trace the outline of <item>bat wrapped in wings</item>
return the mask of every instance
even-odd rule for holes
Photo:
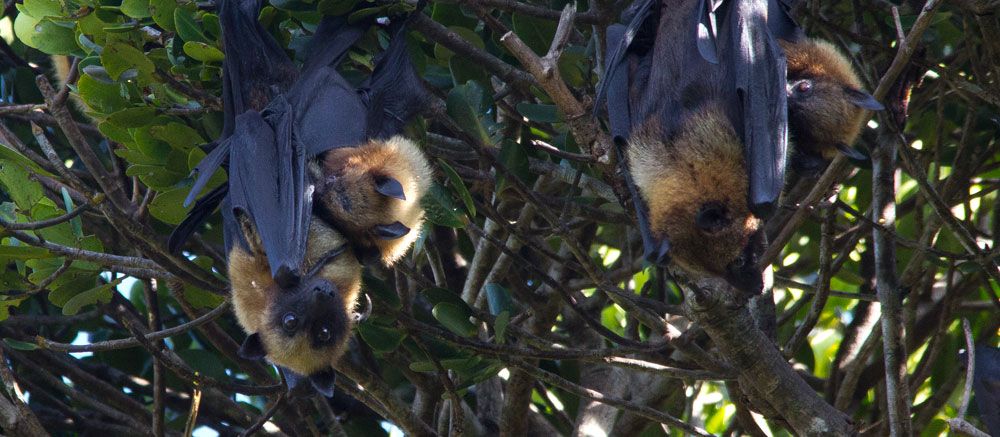
[[[769,0],[769,26],[772,33],[778,39],[787,59],[787,80],[788,126],[794,150],[791,161],[792,168],[801,174],[814,175],[822,171],[839,152],[854,160],[866,161],[868,157],[852,147],[868,117],[868,110],[880,111],[884,108],[874,97],[863,90],[859,77],[848,58],[829,42],[819,39],[806,37],[803,31],[791,17],[790,11],[797,0]]]
[[[376,63],[372,74],[358,89],[347,82],[335,69],[349,49],[371,27],[368,22],[348,23],[345,18],[323,18],[308,47],[309,56],[300,72],[257,20],[262,0],[224,0],[220,16],[226,53],[224,68],[225,128],[217,146],[196,168],[197,177],[187,203],[201,192],[214,172],[228,161],[229,181],[198,200],[190,214],[171,236],[171,247],[176,250],[221,203],[234,311],[248,337],[239,351],[247,358],[265,357],[282,369],[293,388],[306,376],[320,393],[332,395],[333,372],[330,366],[342,355],[354,322],[351,316],[360,288],[361,258],[371,252],[388,264],[403,254],[415,238],[423,219],[419,201],[429,184],[431,170],[416,144],[398,135],[428,96],[409,59],[405,45],[406,20],[397,20],[390,26],[391,42]]]
[[[767,29],[767,3],[762,0],[640,0],[623,14],[624,23],[608,27],[608,51],[605,74],[599,87],[598,98],[606,103],[609,123],[621,161],[628,161],[623,173],[633,199],[648,261],[661,265],[671,260],[691,273],[722,276],[739,289],[756,294],[763,287],[758,260],[765,244],[760,222],[774,209],[783,185],[787,138],[785,61],[780,48]]]

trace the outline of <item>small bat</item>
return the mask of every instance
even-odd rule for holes
[[[767,31],[766,3],[759,1],[722,1],[687,0],[668,3],[656,0],[635,2],[622,16],[627,25],[609,26],[606,72],[599,87],[598,98],[606,102],[609,121],[621,162],[629,163],[621,170],[634,202],[647,260],[661,265],[670,260],[692,273],[722,276],[739,289],[758,294],[763,287],[758,259],[765,245],[760,221],[771,213],[783,187],[786,138],[785,64],[779,46]]]
[[[240,351],[249,358],[266,357],[281,368],[292,387],[307,379],[323,394],[332,393],[332,365],[341,355],[353,323],[345,322],[356,300],[359,269],[353,236],[324,219],[312,206],[325,204],[332,187],[408,199],[401,204],[358,198],[354,207],[377,212],[385,204],[386,211],[379,217],[395,219],[386,223],[398,240],[410,232],[392,228],[399,219],[418,229],[423,215],[417,206],[430,178],[427,162],[413,144],[396,136],[427,95],[405,51],[405,19],[390,25],[391,44],[377,62],[373,73],[359,89],[349,84],[335,69],[347,51],[368,30],[370,23],[350,23],[344,18],[323,18],[308,47],[309,56],[300,72],[256,20],[263,2],[225,0],[220,15],[226,48],[224,92],[226,126],[217,146],[196,168],[197,177],[187,202],[201,192],[216,169],[228,161],[229,182],[201,198],[171,238],[171,247],[176,249],[217,206],[221,204],[235,314],[249,335]],[[326,168],[321,163],[338,164],[336,157],[365,156],[373,147],[385,155],[384,165],[366,161],[349,167],[356,173],[366,175],[369,185],[349,186],[334,183],[345,178],[347,165],[340,165],[341,174]],[[290,326],[323,326],[323,330],[291,335]],[[409,158],[417,160],[412,169],[394,165]],[[403,173],[407,185],[385,183]],[[408,237],[398,250],[405,251],[413,239]],[[317,262],[317,255],[335,253]],[[371,225],[377,232],[381,223]]]
[[[769,23],[772,34],[778,39],[787,59],[787,77],[788,125],[795,152],[791,161],[792,167],[800,174],[815,175],[822,171],[839,152],[856,161],[868,161],[867,156],[852,147],[868,117],[867,110],[880,111],[883,107],[873,96],[864,91],[858,76],[849,59],[830,43],[821,39],[807,38],[788,12],[792,6],[790,0],[769,0],[770,16]]]
[[[251,359],[265,358],[282,369],[292,389],[300,384],[304,374],[316,391],[328,397],[333,395],[334,372],[331,367],[344,352],[355,321],[353,314],[361,284],[361,265],[354,256],[342,234],[315,218],[309,224],[305,261],[308,271],[296,285],[290,287],[279,285],[271,276],[267,258],[248,219],[239,220],[244,237],[248,235],[250,250],[246,250],[240,245],[235,245],[228,258],[228,273],[232,288],[232,305],[239,324],[249,335],[239,350],[240,357]]]

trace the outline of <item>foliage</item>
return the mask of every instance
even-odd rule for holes
[[[667,271],[646,267],[619,175],[576,123],[591,114],[570,114],[531,76],[500,39],[510,30],[540,57],[548,52],[564,1],[432,1],[410,34],[411,58],[438,98],[409,130],[436,164],[436,183],[424,202],[429,223],[411,254],[395,269],[366,268],[364,290],[371,298],[375,314],[358,326],[351,352],[340,364],[337,397],[286,400],[271,367],[237,358],[235,349],[244,336],[228,311],[207,312],[226,304],[221,222],[214,216],[182,256],[165,253],[165,237],[187,214],[181,202],[193,183],[189,173],[221,131],[221,32],[216,3],[169,0],[25,0],[6,8],[0,114],[1,262],[0,328],[7,402],[28,401],[19,426],[36,422],[51,432],[181,432],[197,426],[199,435],[230,434],[252,427],[273,402],[282,402],[270,424],[289,434],[334,433],[377,436],[397,427],[408,433],[568,434],[576,430],[622,435],[682,435],[676,426],[666,431],[653,421],[674,417],[710,433],[751,432],[754,426],[787,436],[788,424],[764,408],[756,425],[736,417],[760,400],[747,399],[747,387],[692,353],[707,350],[710,364],[729,361],[702,328],[689,322],[689,295]],[[877,115],[862,135],[862,149],[900,143],[896,223],[873,223],[873,180],[871,167],[849,168],[819,204],[799,204],[818,181],[791,177],[781,211],[767,224],[770,241],[789,230],[773,266],[777,345],[818,395],[875,433],[887,430],[873,232],[890,232],[896,243],[895,273],[905,297],[902,318],[914,429],[922,435],[940,435],[968,401],[962,389],[966,371],[958,352],[967,348],[961,320],[968,319],[976,342],[995,347],[1000,324],[995,239],[1000,232],[1000,149],[996,144],[1000,28],[986,1],[954,1],[937,10],[902,78],[923,78],[911,96],[905,122],[895,112]],[[888,2],[808,2],[799,14],[807,31],[850,50],[873,91],[901,46]],[[392,15],[411,9],[410,4],[374,0],[271,0],[259,20],[297,62],[322,15]],[[579,3],[575,26],[558,59],[558,75],[577,99],[590,103],[600,72],[603,29],[620,13],[612,1]],[[49,54],[75,56],[78,79],[69,85],[76,123],[64,114],[65,99],[36,85],[37,73],[52,79]],[[368,73],[387,36],[373,28],[352,51],[340,70],[353,81]],[[902,29],[910,29],[922,4],[900,3]],[[169,337],[127,341],[144,332],[179,326]],[[604,407],[586,387],[616,402]],[[886,100],[897,104],[902,93],[896,86]],[[974,404],[967,419],[982,429]],[[221,170],[205,190],[226,182]],[[792,219],[801,208],[807,220]]]

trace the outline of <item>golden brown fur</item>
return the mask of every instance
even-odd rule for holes
[[[653,121],[645,123],[629,140],[628,157],[631,173],[648,206],[651,231],[656,238],[670,240],[672,259],[686,269],[694,272],[721,275],[728,264],[737,258],[761,223],[750,211],[747,202],[748,184],[742,145],[731,125],[718,107],[710,106],[689,114],[669,143],[665,143],[659,124]],[[720,229],[707,231],[699,227],[696,221],[700,212],[707,204],[720,206],[729,222]]]
[[[233,309],[239,323],[248,334],[259,334],[267,352],[267,358],[274,364],[285,367],[302,375],[309,375],[329,367],[343,354],[349,335],[344,335],[333,345],[320,349],[313,348],[304,332],[299,332],[290,340],[268,322],[276,318],[272,306],[281,290],[272,278],[267,260],[255,235],[250,232],[245,232],[256,256],[246,252],[239,244],[235,244],[229,255],[229,278],[231,283]],[[318,274],[336,286],[348,314],[354,309],[360,288],[361,276],[361,266],[350,251],[346,251],[331,261]],[[346,240],[337,232],[315,217],[310,224],[305,264],[308,269],[328,251],[344,244]]]
[[[789,102],[789,129],[796,147],[801,151],[820,156],[827,161],[833,159],[838,151],[837,144],[851,146],[855,142],[868,115],[866,111],[852,102],[851,91],[862,91],[861,83],[848,58],[828,42],[817,39],[805,39],[796,43],[780,41],[787,59],[787,79],[790,87]],[[803,80],[811,81],[812,89],[809,96],[796,97],[795,84]]]
[[[335,227],[354,240],[357,245],[364,249],[377,249],[382,262],[389,266],[403,256],[419,235],[423,220],[423,210],[419,202],[430,186],[432,178],[431,170],[423,154],[415,143],[401,136],[395,136],[386,141],[373,141],[357,147],[336,149],[326,152],[320,165],[312,168],[314,179],[328,181],[315,203],[325,219],[332,221]],[[396,178],[402,186],[405,200],[385,196],[375,191],[375,181],[382,177]],[[374,234],[374,226],[391,224],[397,221],[411,230],[404,235],[394,239],[383,239]]]

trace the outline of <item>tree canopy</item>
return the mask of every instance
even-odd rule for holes
[[[749,302],[720,281],[645,265],[633,211],[605,128],[592,108],[606,50],[603,36],[630,1],[433,0],[413,18],[408,38],[411,58],[435,96],[408,130],[434,164],[435,183],[423,202],[428,223],[410,254],[391,269],[366,266],[362,291],[371,299],[372,316],[358,325],[347,355],[335,366],[339,374],[334,398],[289,396],[273,366],[237,357],[244,335],[229,309],[220,216],[215,214],[180,254],[168,253],[166,237],[190,210],[181,205],[193,182],[189,174],[222,131],[222,49],[218,7],[221,0],[24,0],[7,2],[0,23],[0,263],[0,329],[1,429],[12,435],[81,434],[230,435],[256,431],[292,435],[785,435],[808,435],[852,429],[866,434],[985,435],[999,395],[985,380],[999,377],[1000,279],[996,241],[1000,233],[1000,150],[996,138],[1000,123],[1000,5],[991,0],[802,2],[792,11],[810,36],[826,39],[849,54],[867,89],[888,106],[869,121],[857,146],[872,156],[865,165],[838,158],[816,179],[790,173],[778,212],[767,222],[766,291]],[[303,61],[309,38],[323,15],[396,16],[415,10],[416,2],[400,0],[270,0],[258,20],[297,63]],[[347,80],[360,83],[387,42],[386,30],[372,27],[339,67]],[[227,181],[221,170],[205,190]]]

